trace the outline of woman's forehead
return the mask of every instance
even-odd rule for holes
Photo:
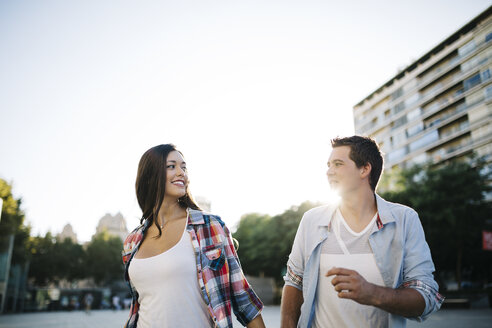
[[[184,162],[184,158],[180,152],[175,150],[168,154],[167,161]]]

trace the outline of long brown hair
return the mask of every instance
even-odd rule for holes
[[[161,208],[165,193],[167,158],[170,152],[175,151],[179,152],[173,144],[162,144],[151,148],[144,153],[141,158],[138,167],[137,176],[135,185],[137,200],[142,211],[141,224],[146,220],[150,220],[149,224],[155,224],[161,236],[161,229],[156,219]],[[189,207],[193,209],[200,210],[199,206],[195,203],[187,187],[185,196],[178,199],[179,206],[185,209]]]

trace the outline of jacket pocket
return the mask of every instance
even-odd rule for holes
[[[218,244],[214,245],[210,245],[202,248],[202,261],[203,267],[212,269],[213,270],[220,270],[225,263],[225,259],[224,248],[222,244]]]

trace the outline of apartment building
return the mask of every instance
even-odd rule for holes
[[[492,162],[492,6],[447,38],[361,101],[353,109],[356,134],[371,136],[380,144],[385,155],[385,170],[397,167],[403,168],[430,161],[435,163],[462,158],[474,152]]]

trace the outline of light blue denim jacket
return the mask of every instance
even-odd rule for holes
[[[425,240],[424,232],[417,213],[411,208],[386,201],[379,196],[375,194],[378,213],[383,225],[368,238],[376,261],[386,287],[397,288],[413,288],[420,292],[425,300],[425,309],[421,316],[408,319],[423,321],[432,313],[439,309],[444,299],[438,292],[438,286],[433,276],[434,268],[429,247]],[[310,328],[313,321],[319,272],[321,244],[327,237],[331,219],[334,211],[338,204],[314,208],[304,214],[298,229],[287,265],[287,272],[284,278],[285,284],[303,291],[304,302],[301,308],[301,315],[297,327]],[[401,316],[389,314],[389,327],[406,327],[406,319]]]

